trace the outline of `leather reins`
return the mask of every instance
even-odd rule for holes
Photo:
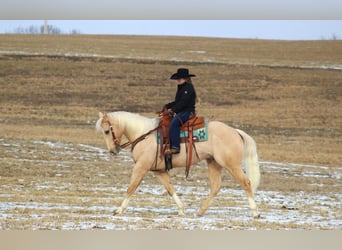
[[[125,143],[121,144],[120,143],[119,139],[116,137],[114,132],[113,127],[110,122],[111,121],[107,121],[107,122],[109,126],[111,131],[112,137],[114,144],[123,149],[129,146],[130,145],[132,145],[131,151],[133,151],[134,147],[141,141],[145,139],[146,137],[147,136],[158,129],[160,127],[158,126],[155,128],[140,136],[135,140],[131,142],[129,141]]]

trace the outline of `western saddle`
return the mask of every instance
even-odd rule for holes
[[[158,127],[158,131],[160,139],[160,158],[164,157],[165,161],[166,169],[168,172],[172,167],[172,155],[170,151],[170,124],[173,118],[167,111],[163,111],[158,113],[160,118],[159,126]],[[199,117],[195,114],[190,117],[190,119],[180,127],[181,131],[187,131],[188,137],[186,138],[181,138],[181,143],[188,143],[189,147],[187,147],[186,162],[186,168],[185,173],[187,178],[188,176],[192,160],[193,150],[194,148],[197,156],[197,154],[194,142],[195,142],[199,139],[193,136],[193,131],[197,129],[201,128],[205,126],[205,117]]]

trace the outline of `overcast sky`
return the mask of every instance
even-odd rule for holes
[[[237,38],[281,39],[290,40],[315,40],[337,38],[342,40],[342,20],[244,20],[183,20],[150,20],[56,20],[48,20],[48,24],[60,28],[64,33],[68,33],[74,29],[78,30],[81,34],[118,34],[141,35],[168,35],[191,36]],[[40,26],[44,24],[44,20],[0,20],[0,33],[12,33],[17,27],[26,28],[32,25],[36,26]]]

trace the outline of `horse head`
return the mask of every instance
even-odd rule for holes
[[[104,114],[101,112],[99,112],[99,119],[97,122],[96,127],[98,131],[102,132],[108,150],[110,154],[115,155],[119,153],[121,149],[120,144],[121,137],[122,135],[122,131],[120,131],[119,124],[115,120],[111,119],[110,118],[106,113]]]

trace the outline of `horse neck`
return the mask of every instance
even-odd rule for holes
[[[153,129],[154,122],[152,121],[155,119],[151,119],[126,112],[123,112],[121,116],[120,114],[119,121],[119,125],[122,130],[123,135],[130,141],[134,141],[135,140],[140,136],[150,130]]]

